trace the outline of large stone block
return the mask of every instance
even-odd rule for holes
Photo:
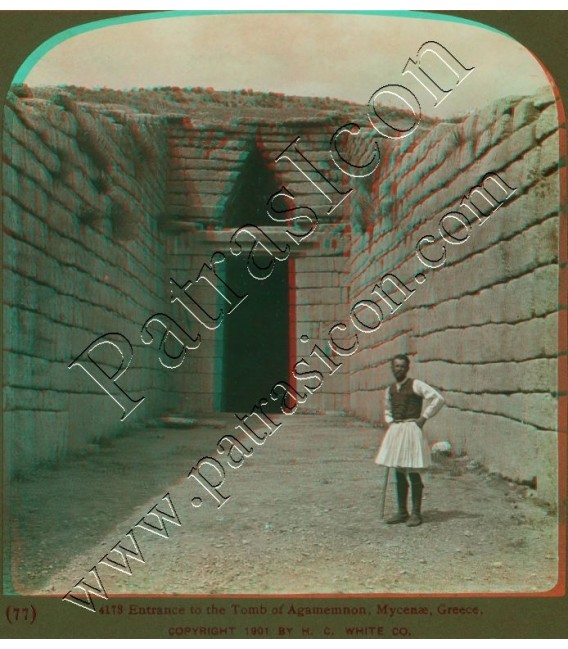
[[[536,438],[536,460],[534,469],[537,481],[537,494],[540,498],[549,503],[553,503],[558,505],[559,448],[559,436],[557,432],[553,431],[538,431]]]
[[[546,175],[553,171],[560,169],[560,132],[555,132],[543,139],[540,144],[541,150],[541,159],[540,170],[541,174]]]
[[[540,113],[535,105],[532,97],[527,97],[518,102],[514,107],[513,112],[513,129],[517,130],[527,124],[532,122],[539,117]]]
[[[558,129],[559,123],[559,109],[557,104],[553,103],[542,110],[537,121],[535,134],[538,141],[542,140],[546,136]]]
[[[557,427],[558,401],[553,395],[542,392],[510,394],[487,393],[483,394],[477,394],[466,392],[453,392],[445,390],[444,394],[448,406],[463,411],[468,411],[498,415],[525,424],[531,425],[540,430],[553,430]]]
[[[24,229],[22,213],[22,209],[20,205],[8,196],[3,196],[3,226],[5,229],[5,234],[9,236],[15,236],[20,238],[24,236]]]

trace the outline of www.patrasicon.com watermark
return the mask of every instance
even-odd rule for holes
[[[462,245],[470,238],[475,224],[481,226],[516,190],[497,174],[489,172],[465,195],[457,208],[441,216],[435,233],[422,236],[416,243],[415,253],[421,267],[413,277],[402,279],[392,271],[375,281],[367,296],[353,304],[345,320],[330,325],[326,350],[317,344],[293,365],[294,387],[287,378],[275,382],[268,395],[263,395],[246,415],[238,415],[234,434],[225,434],[218,440],[214,454],[201,458],[192,468],[187,477],[194,489],[191,496],[192,507],[197,510],[207,501],[221,507],[231,498],[224,487],[227,475],[226,467],[238,470],[283,424],[265,410],[270,401],[277,402],[283,415],[290,416],[343,365],[332,356],[349,357],[359,351],[361,334],[374,334],[387,317],[397,312],[425,281],[429,272],[445,265],[449,246]],[[316,231],[319,222],[316,210],[306,205],[296,206],[293,192],[283,187],[267,199],[267,213],[274,222],[285,224],[289,243],[278,244],[256,225],[244,225],[233,232],[230,242],[230,253],[236,257],[248,251],[247,270],[258,281],[268,279],[277,263],[288,260],[293,246],[299,246]],[[421,107],[414,93],[402,85],[391,84],[378,89],[369,100],[368,121],[363,127],[353,122],[340,126],[330,140],[330,157],[340,171],[350,177],[364,177],[373,173],[380,164],[380,147],[375,137],[371,143],[370,159],[362,164],[349,161],[339,148],[339,136],[347,133],[355,138],[366,129],[392,140],[409,137],[421,121]],[[146,563],[140,547],[142,532],[168,539],[173,528],[182,526],[170,493],[166,493],[88,572],[62,599],[95,613],[94,596],[107,601],[108,597],[98,567],[104,566],[132,576],[132,562]],[[224,253],[215,251],[195,279],[182,283],[170,278],[171,303],[179,303],[196,323],[208,330],[214,330],[249,296],[239,294],[225,282],[220,268],[226,258]],[[116,384],[134,359],[131,342],[121,333],[111,332],[97,338],[72,361],[68,368],[80,367],[119,405],[123,421],[145,400],[144,396],[132,397]],[[402,74],[411,76],[438,107],[474,69],[465,67],[441,44],[429,40],[418,49],[416,60],[408,59]],[[146,320],[140,333],[143,344],[156,346],[159,363],[170,370],[180,367],[189,353],[201,345],[201,335],[192,336],[168,314],[156,313]],[[308,180],[329,203],[327,214],[332,213],[352,192],[353,188],[341,189],[324,176],[302,153],[298,136],[275,159],[276,164],[289,163]],[[396,97],[405,109],[405,118],[413,123],[395,124],[382,115],[377,102],[385,96]],[[120,366],[110,374],[91,357],[100,345],[109,345],[116,350]],[[451,87],[444,87],[424,65],[426,55],[444,65],[456,77]],[[197,300],[195,290],[205,285],[221,298],[217,311],[212,313]],[[150,325],[161,328],[161,337],[150,331]],[[301,343],[309,343],[308,336],[300,336]]]

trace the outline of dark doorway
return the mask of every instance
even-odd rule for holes
[[[246,257],[238,258],[227,255],[227,283],[241,295],[248,294],[246,300],[226,318],[224,325],[223,354],[223,410],[242,413],[249,412],[260,398],[269,398],[270,391],[275,382],[288,379],[288,316],[289,312],[288,295],[288,262],[277,262],[271,277],[261,282],[250,276],[246,267]],[[277,412],[277,403],[270,401],[273,406],[265,408],[269,412]]]
[[[237,309],[227,316],[223,325],[223,369],[222,410],[240,413],[250,412],[254,405],[262,398],[268,399],[271,405],[265,408],[269,412],[278,412],[278,404],[270,400],[270,391],[273,385],[279,381],[288,379],[289,349],[289,321],[288,262],[276,262],[271,275],[265,280],[254,279],[247,270],[247,253],[243,252],[238,258],[226,253],[226,271],[225,280],[230,287],[241,295],[248,294],[247,298]],[[259,149],[253,144],[232,193],[225,206],[224,226],[235,230],[244,225],[250,224],[262,227],[266,225],[277,225],[267,214],[268,199],[280,188]]]

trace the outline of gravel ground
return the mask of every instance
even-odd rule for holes
[[[445,458],[436,463],[425,479],[424,524],[418,528],[384,524],[379,517],[383,470],[372,463],[382,431],[349,417],[296,415],[283,419],[282,427],[236,469],[227,468],[222,492],[230,497],[220,509],[196,482],[185,478],[195,463],[205,455],[215,455],[216,441],[233,430],[230,416],[200,421],[190,428],[145,428],[101,444],[60,467],[39,469],[30,479],[14,483],[5,496],[9,519],[4,539],[10,538],[12,551],[5,557],[12,568],[7,587],[21,593],[65,594],[155,505],[168,512],[163,496],[168,491],[181,525],[166,523],[169,539],[137,527],[134,532],[145,562],[131,561],[132,576],[100,565],[98,571],[108,594],[406,593],[543,592],[555,586],[558,560],[556,517],[532,496],[530,489],[510,483],[475,466],[469,458]],[[394,483],[387,491],[387,511],[395,510]],[[197,494],[204,499],[200,509],[191,505]],[[157,519],[151,515],[145,521],[156,524]]]

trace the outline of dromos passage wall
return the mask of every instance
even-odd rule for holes
[[[321,218],[316,232],[292,250],[286,269],[286,326],[279,344],[287,345],[288,376],[272,375],[266,365],[267,385],[290,376],[293,364],[308,353],[302,335],[331,354],[328,328],[346,319],[357,300],[369,298],[376,281],[391,271],[405,281],[426,270],[426,280],[373,334],[361,335],[358,352],[348,357],[332,356],[342,367],[297,412],[347,413],[380,425],[382,420],[382,389],[390,382],[389,358],[402,351],[412,355],[411,373],[438,387],[447,399],[447,406],[427,430],[434,439],[449,439],[457,452],[466,453],[489,470],[535,486],[540,498],[556,500],[559,147],[558,113],[553,97],[512,98],[473,112],[459,123],[423,122],[410,138],[381,145],[382,164],[369,179],[343,178],[329,160],[329,138],[348,119],[364,119],[365,108],[332,100],[198,90],[116,92],[110,98],[85,89],[18,89],[5,110],[5,429],[9,476],[26,475],[37,463],[61,460],[132,423],[148,421],[164,412],[197,415],[224,410],[228,390],[226,337],[232,315],[215,331],[200,330],[203,340],[178,369],[168,370],[158,363],[155,349],[141,343],[140,328],[153,313],[164,313],[196,334],[180,305],[169,302],[171,276],[182,284],[195,276],[216,250],[230,258],[230,236],[239,224],[248,222],[247,203],[239,203],[252,169],[267,180],[258,193],[285,185],[295,188],[296,202],[317,208],[318,190],[290,166],[273,163],[278,154],[299,135],[303,153],[335,182],[355,191],[334,212]],[[459,209],[463,197],[488,173],[498,173],[516,191],[512,197],[481,224],[468,212],[473,225],[462,246],[446,244],[446,263],[439,268],[425,269],[415,256],[416,243],[423,235],[437,235],[441,216]],[[134,359],[119,383],[132,397],[146,398],[124,423],[119,407],[79,368],[67,369],[71,360],[99,335],[116,330],[133,344]],[[370,142],[354,137],[346,154],[363,160]],[[240,414],[249,412],[263,393],[252,393],[243,399]],[[219,304],[210,290],[203,292],[203,305],[215,309]],[[260,224],[279,242],[284,226]],[[104,360],[109,371],[117,364],[111,353]]]

